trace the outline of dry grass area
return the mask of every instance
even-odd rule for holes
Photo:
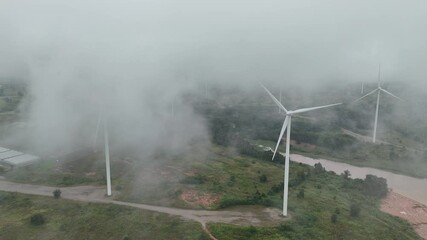
[[[191,205],[195,205],[205,207],[209,207],[214,204],[215,204],[220,200],[220,196],[219,194],[209,193],[203,193],[195,191],[189,190],[188,190],[181,194],[181,199],[187,203]]]
[[[397,216],[406,220],[413,226],[416,231],[422,238],[427,239],[427,206],[424,205],[406,197],[394,192],[390,192],[386,198],[382,202],[381,206],[381,210],[390,214]]]

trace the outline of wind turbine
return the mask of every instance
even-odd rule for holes
[[[106,168],[107,192],[107,196],[111,196],[112,194],[111,187],[111,183],[110,164],[109,143],[108,129],[108,125],[107,120],[104,116],[104,118],[101,117],[101,113],[100,113],[98,118],[95,136],[94,145],[95,152],[96,152],[96,148],[97,138],[101,122],[102,120],[104,124],[104,148],[105,152]]]
[[[375,143],[376,142],[377,128],[378,119],[379,107],[381,91],[393,97],[403,101],[402,99],[391,93],[383,88],[382,89],[380,78],[381,67],[379,64],[378,79],[378,84],[377,88],[365,95],[355,100],[354,102],[357,102],[366,97],[372,94],[377,93],[377,99],[375,115],[374,129],[373,136],[373,143]]]
[[[273,95],[265,86],[260,83],[261,87],[267,92],[272,99],[277,105],[277,106],[283,110],[286,116],[280,134],[278,141],[276,145],[272,160],[273,160],[276,154],[279,145],[282,139],[284,133],[287,128],[286,148],[285,159],[284,182],[283,210],[283,215],[287,217],[288,194],[289,169],[290,144],[291,120],[293,115],[310,111],[319,109],[324,108],[340,105],[341,103],[332,104],[328,105],[308,108],[304,108],[292,111],[286,109]]]
[[[282,100],[282,86],[280,86],[279,101],[281,104]],[[281,113],[281,109],[279,106],[278,111],[280,113]]]

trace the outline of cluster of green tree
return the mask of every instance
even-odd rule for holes
[[[254,146],[247,140],[242,138],[236,138],[235,142],[235,146],[239,153],[248,156],[258,159],[259,159],[267,161],[272,161],[276,163],[285,163],[285,161],[284,157],[280,154],[276,154],[273,160],[273,155],[274,153],[270,150],[259,150]]]
[[[264,108],[255,106],[251,107],[229,107],[223,108],[205,104],[197,107],[198,111],[206,116],[208,120],[212,141],[217,144],[225,146],[234,146],[241,143],[242,138],[266,140],[271,141],[276,141],[283,122],[283,115],[273,111],[271,108]],[[292,139],[299,143],[307,143],[320,146],[331,149],[341,148],[353,144],[357,141],[352,137],[341,133],[338,124],[334,122],[327,124],[310,120],[300,119],[296,119],[293,124]]]
[[[386,179],[372,175],[366,175],[366,177],[363,182],[363,191],[365,195],[372,196],[378,198],[386,197],[388,190]]]

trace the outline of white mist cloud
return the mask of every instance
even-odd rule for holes
[[[0,76],[6,78],[27,79],[31,85],[32,107],[29,119],[32,125],[36,142],[54,146],[72,144],[89,135],[94,127],[98,113],[102,107],[108,113],[114,133],[121,139],[128,142],[142,142],[154,146],[161,143],[174,129],[189,141],[192,137],[207,135],[203,121],[183,104],[175,122],[171,123],[166,117],[172,102],[179,101],[181,93],[204,81],[245,85],[256,80],[275,82],[296,82],[300,85],[318,83],[328,80],[375,81],[378,64],[382,63],[383,79],[422,82],[427,75],[424,65],[427,59],[427,16],[425,12],[427,5],[425,1],[291,1],[134,1],[103,1],[3,0],[0,4]]]

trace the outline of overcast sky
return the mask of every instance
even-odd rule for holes
[[[39,0],[35,1],[1,0],[0,5],[0,68],[3,75],[8,75],[26,65],[30,68],[47,59],[59,58],[73,67],[94,69],[101,75],[112,71],[119,75],[126,75],[128,68],[141,70],[138,75],[146,75],[149,69],[151,77],[173,78],[180,74],[208,78],[212,80],[243,81],[247,79],[299,79],[310,80],[335,79],[368,80],[375,79],[378,63],[382,64],[384,78],[412,80],[425,80],[427,73],[425,63],[427,59],[427,2],[422,0],[400,1],[383,0],[367,1],[254,1],[119,1],[87,1]]]
[[[31,119],[40,126],[39,133],[43,133],[57,125],[57,129],[64,129],[59,123],[68,125],[67,136],[83,123],[83,116],[100,110],[97,101],[102,101],[111,107],[115,106],[120,116],[127,116],[129,126],[137,127],[137,123],[143,122],[151,129],[159,129],[155,111],[160,106],[153,104],[152,97],[165,100],[164,106],[173,101],[180,92],[191,87],[191,82],[214,81],[218,82],[251,83],[256,80],[282,82],[292,81],[301,84],[333,80],[375,82],[379,63],[382,67],[382,76],[385,81],[401,80],[416,84],[424,84],[427,76],[427,1],[421,0],[401,1],[383,0],[347,1],[338,0],[310,1],[302,0],[288,1],[234,0],[152,1],[0,0],[0,77],[27,79],[31,81],[31,92],[34,96]],[[204,126],[198,118],[196,126]]]

